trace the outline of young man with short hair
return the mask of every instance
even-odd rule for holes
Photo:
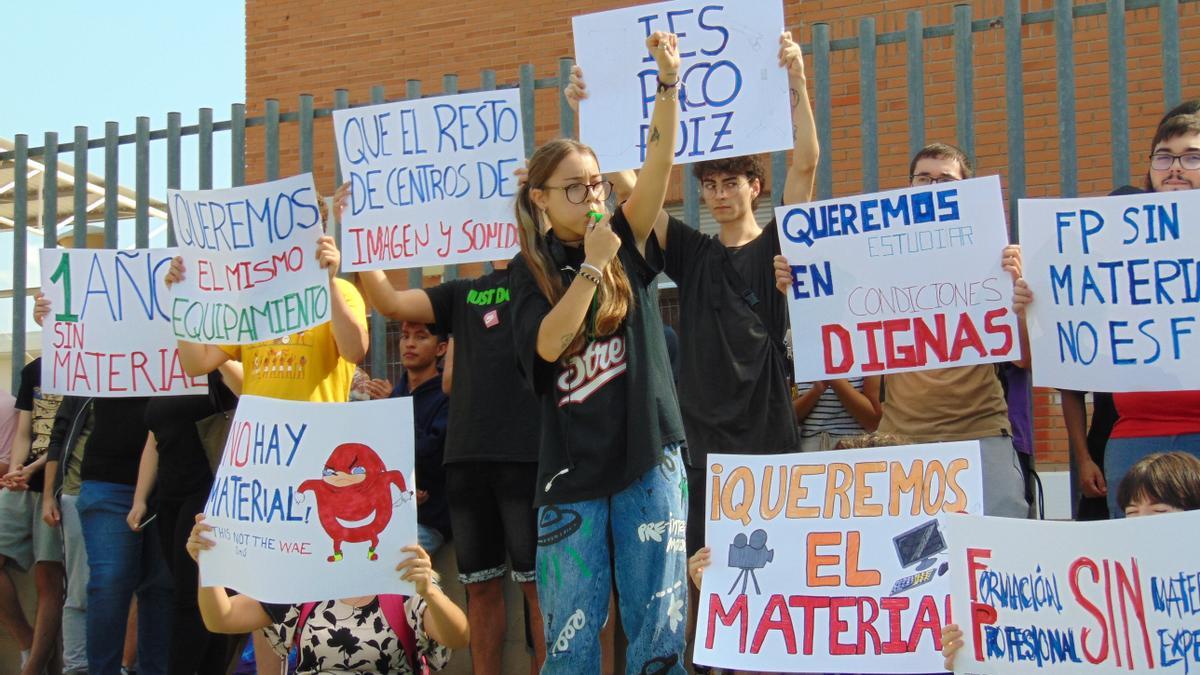
[[[445,487],[444,452],[449,412],[449,400],[442,388],[442,374],[438,363],[447,351],[447,335],[436,333],[432,325],[406,321],[402,323],[399,344],[404,371],[399,382],[392,392],[392,397],[411,396],[413,400],[413,416],[416,439],[415,460],[419,544],[432,555],[452,535]]]

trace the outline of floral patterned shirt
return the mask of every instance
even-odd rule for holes
[[[335,599],[318,603],[306,621],[298,640],[295,632],[302,605],[280,605],[263,603],[263,608],[275,623],[264,630],[278,653],[286,654],[294,644],[299,648],[297,675],[337,674],[348,673],[366,674],[370,673],[412,675],[413,671],[398,637],[389,625],[377,597],[361,607],[355,607]],[[427,604],[420,596],[407,598],[404,606],[406,619],[416,635],[416,648],[431,670],[441,670],[449,662],[451,651],[433,640],[424,631],[423,616]]]

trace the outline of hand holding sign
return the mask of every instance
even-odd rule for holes
[[[49,314],[51,307],[50,302],[40,290],[35,295],[35,302],[33,314],[34,321],[38,326],[42,326],[45,318]]]
[[[805,72],[801,47],[793,40],[791,32],[785,31],[780,38],[779,63],[780,67],[786,68],[790,79],[795,80],[805,80]]]
[[[340,268],[341,254],[332,236],[324,235],[317,240],[316,258],[320,267],[326,270],[331,278],[335,276]]]
[[[205,523],[205,515],[201,513],[195,515],[195,524],[190,534],[185,547],[190,557],[199,564],[199,552],[214,548],[215,542],[204,535],[213,532],[213,527]]]
[[[670,87],[679,84],[679,69],[680,61],[677,36],[673,33],[658,31],[650,35],[646,41],[646,45],[654,57],[658,70],[658,80],[660,84]]]

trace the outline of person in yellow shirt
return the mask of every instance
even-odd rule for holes
[[[318,241],[316,254],[319,265],[330,273],[331,321],[285,337],[243,345],[217,346],[178,340],[181,364],[190,376],[199,376],[211,372],[228,360],[242,361],[244,371],[243,394],[290,400],[321,402],[347,402],[356,364],[365,356],[368,344],[365,304],[358,290],[349,282],[337,277],[341,256],[332,237],[323,235]],[[182,258],[175,257],[165,280],[169,286],[183,279],[185,272]]]

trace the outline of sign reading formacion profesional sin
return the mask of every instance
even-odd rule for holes
[[[168,206],[184,266],[184,278],[171,289],[173,295],[170,312],[171,326],[177,339],[207,344],[245,344],[287,336],[330,320],[329,276],[317,265],[316,244],[324,229],[311,173],[272,182],[222,190],[194,191],[169,190]]]
[[[342,225],[343,271],[388,269],[506,259],[515,254],[519,244],[514,212],[517,178],[514,173],[524,160],[524,140],[519,91],[511,89],[445,96],[334,111],[334,132],[342,174],[351,187]]]

